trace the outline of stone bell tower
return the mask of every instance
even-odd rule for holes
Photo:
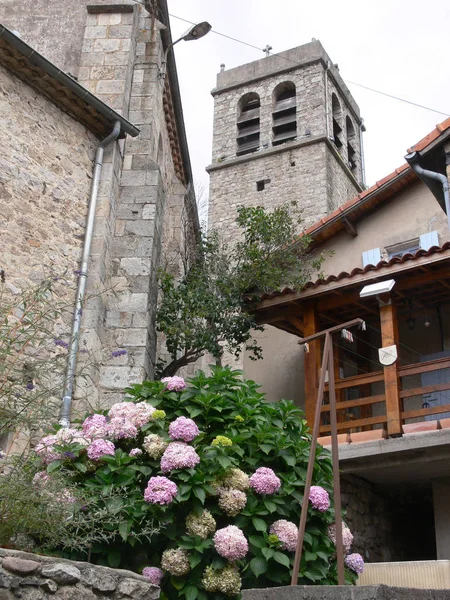
[[[361,191],[364,184],[364,172],[361,141],[361,134],[364,129],[358,108],[344,82],[319,41],[313,41],[304,45],[233,69],[221,71],[217,76],[217,86],[212,92],[215,101],[212,162],[207,168],[210,178],[209,225],[229,233],[231,239],[236,230],[234,222],[238,205],[260,205],[270,208],[295,199],[302,208],[305,228],[324,217]]]

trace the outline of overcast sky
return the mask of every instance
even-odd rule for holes
[[[406,150],[444,120],[446,116],[382,96],[349,83],[355,82],[449,114],[450,110],[450,69],[449,48],[450,0],[316,0],[309,2],[298,0],[168,0],[170,14],[195,22],[208,20],[217,31],[262,48],[270,43],[275,53],[307,43],[313,38],[319,39],[333,62],[339,64],[340,72],[359,107],[367,129],[364,139],[367,184],[371,185],[403,164]],[[208,176],[204,170],[211,160],[213,101],[210,91],[214,89],[221,62],[229,69],[264,57],[263,52],[211,33],[199,41],[181,42],[175,47],[176,59],[191,159],[195,182],[208,186]],[[174,41],[184,33],[190,25],[172,16],[171,25]]]

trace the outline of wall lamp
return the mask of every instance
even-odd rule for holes
[[[391,279],[385,281],[379,282],[363,287],[360,293],[361,298],[372,296],[377,296],[388,293],[391,291],[395,284],[395,280]]]
[[[178,39],[167,47],[164,53],[163,61],[162,61],[158,76],[163,82],[166,76],[167,68],[167,60],[168,54],[175,44],[183,40],[186,41],[190,41],[199,39],[203,37],[211,30],[212,25],[205,21],[194,25],[190,28]]]

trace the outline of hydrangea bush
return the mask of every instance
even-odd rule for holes
[[[239,596],[241,588],[266,587],[289,584],[297,541],[297,529],[302,503],[308,501],[308,516],[298,584],[337,584],[334,514],[332,495],[332,468],[328,452],[319,447],[316,456],[313,487],[308,500],[302,496],[311,440],[300,410],[290,401],[267,403],[254,382],[242,380],[239,372],[214,366],[210,377],[200,371],[187,385],[178,377],[159,382],[146,382],[128,390],[129,401],[116,404],[105,414],[89,415],[77,430],[48,436],[35,448],[50,477],[54,471],[65,476],[84,493],[100,499],[115,490],[122,492],[114,501],[118,525],[115,537],[106,544],[96,543],[89,549],[90,561],[135,570],[162,586],[162,599],[208,600]],[[351,532],[345,527],[347,583],[353,583],[363,567],[362,557],[350,553]],[[147,539],[139,534],[150,523],[155,524],[159,531]],[[45,485],[45,476],[38,475],[38,486]]]

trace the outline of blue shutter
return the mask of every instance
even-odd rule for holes
[[[381,260],[381,253],[380,248],[375,248],[370,250],[369,250],[362,253],[362,257],[363,267],[365,267],[368,265],[377,265]]]
[[[431,247],[435,246],[439,246],[439,242],[438,235],[437,231],[433,231],[422,235],[420,235],[420,248],[426,251],[430,249]]]

